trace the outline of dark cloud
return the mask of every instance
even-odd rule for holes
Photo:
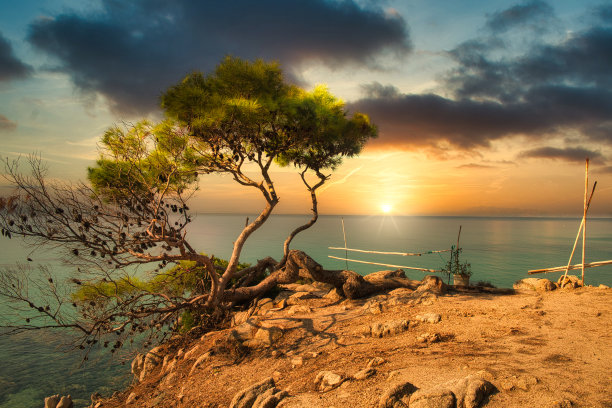
[[[86,91],[98,92],[106,96],[116,110],[145,112],[155,108],[160,93],[191,70],[210,70],[227,54],[248,58],[278,59],[288,69],[310,61],[319,61],[333,67],[351,63],[375,66],[377,57],[386,53],[404,55],[410,51],[411,45],[406,23],[399,15],[361,6],[350,0],[335,2],[323,0],[302,0],[292,1],[278,0],[210,2],[144,0],[129,2],[106,0],[102,13],[86,16],[70,13],[32,23],[30,27],[29,42],[59,60],[59,70],[68,73],[77,87]]]
[[[485,27],[494,32],[499,33],[504,32],[512,28],[523,26],[529,24],[537,30],[545,28],[546,22],[554,16],[554,12],[551,6],[545,2],[536,0],[523,3],[492,14],[488,18]]]
[[[572,162],[583,162],[587,158],[596,163],[602,162],[604,158],[600,152],[581,147],[562,148],[550,147],[545,147],[537,148],[525,151],[520,154],[520,157],[529,158],[557,159]]]
[[[488,147],[491,141],[511,136],[522,135],[535,139],[544,138],[555,132],[568,128],[579,129],[598,123],[605,123],[612,120],[612,93],[606,89],[592,88],[586,89],[558,86],[532,89],[523,102],[507,103],[466,99],[455,100],[432,94],[404,94],[391,97],[373,97],[362,99],[349,105],[352,110],[366,112],[379,126],[381,137],[373,143],[400,145],[415,147],[440,147],[448,145],[467,150],[479,147]],[[612,144],[612,134],[607,134],[606,142]],[[605,140],[599,137],[599,141]]]
[[[16,129],[17,125],[17,123],[10,120],[5,116],[1,114],[0,115],[0,131],[11,131]]]
[[[3,36],[0,32],[0,81],[7,81],[9,80],[27,77],[31,72],[31,67],[25,64],[16,57],[9,42]]]
[[[612,174],[612,166],[604,166],[606,167],[599,168],[595,171],[599,172],[597,173]]]
[[[398,88],[392,85],[383,85],[376,81],[371,83],[360,85],[361,89],[366,97],[371,98],[394,98],[399,96],[400,92]]]
[[[535,141],[557,136],[575,135],[578,139],[572,144],[603,143],[612,147],[612,26],[596,25],[575,32],[561,41],[550,44],[539,41],[531,45],[523,55],[517,55],[514,48],[507,48],[508,35],[502,36],[488,32],[481,37],[460,44],[448,54],[457,64],[442,80],[451,94],[447,97],[431,94],[401,94],[395,88],[375,83],[363,86],[366,96],[352,104],[350,108],[368,113],[379,126],[381,137],[374,143],[400,145],[411,147],[457,148],[468,150],[489,146],[494,140],[521,135]],[[523,22],[554,15],[552,9],[543,2],[530,2],[509,9],[491,16],[487,24],[497,24],[509,30]]]

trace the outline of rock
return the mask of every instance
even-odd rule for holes
[[[441,321],[441,315],[440,315],[436,313],[424,313],[426,314],[418,315],[414,319],[427,323],[437,323]]]
[[[536,385],[539,381],[537,377],[531,375],[525,374],[527,375],[522,375],[515,381],[515,385],[516,387],[525,391],[528,391],[532,386]]]
[[[345,378],[338,374],[334,373],[330,371],[320,371],[314,381],[315,386],[319,392],[326,392],[332,390],[340,385],[344,382]]]
[[[567,288],[572,289],[583,286],[582,280],[580,280],[577,276],[573,275],[567,275],[566,277],[562,276],[559,279],[557,283],[560,288]]]
[[[191,376],[195,370],[199,367],[206,361],[210,358],[211,354],[210,352],[206,352],[199,357],[192,366],[191,370],[190,368],[189,376]]]
[[[271,377],[269,377],[260,382],[240,391],[235,395],[230,404],[228,408],[251,408],[259,396],[266,391],[275,387],[274,379]]]
[[[311,292],[296,292],[296,293],[290,296],[287,300],[287,304],[290,305],[295,305],[301,303],[305,300],[312,299],[317,299],[321,298],[317,295]]]
[[[248,318],[245,322],[235,327],[230,331],[228,335],[229,339],[237,341],[242,342],[252,339],[254,335],[260,327],[259,319],[255,318]],[[185,357],[187,360],[187,353]]]
[[[257,303],[256,313],[259,315],[263,315],[266,314],[269,310],[274,308],[274,303],[272,299],[268,298],[261,298]]]
[[[408,382],[403,382],[393,386],[385,391],[382,395],[379,401],[378,408],[403,408],[409,406],[410,397],[417,389],[414,385]]]
[[[545,292],[554,290],[558,287],[556,284],[547,279],[533,278],[526,278],[518,281],[513,284],[513,289],[521,291],[530,291]]]
[[[245,322],[250,316],[250,310],[246,310],[246,311],[235,312],[233,316],[232,317],[231,325],[232,327],[237,326]]]
[[[58,394],[44,398],[44,408],[56,408],[56,407],[60,400],[60,396]]]
[[[312,313],[312,308],[309,307],[304,305],[294,305],[287,310],[287,315],[292,315],[300,313],[305,314]]]
[[[417,341],[423,343],[435,343],[441,341],[442,339],[441,335],[438,333],[423,333],[417,337]]]
[[[368,362],[367,367],[368,368],[378,366],[383,364],[387,361],[383,358],[381,357],[374,357]]]
[[[287,299],[283,299],[275,303],[275,307],[279,309],[283,309],[287,307],[288,306]]]
[[[275,408],[280,401],[285,398],[289,394],[285,391],[282,391],[275,388],[270,388],[263,393],[259,395],[253,404],[251,408]]]
[[[362,309],[364,313],[373,314],[380,314],[383,312],[383,308],[381,303],[377,301],[367,301],[369,302],[365,303]]]
[[[496,391],[496,388],[489,382],[476,375],[470,375],[461,379],[448,382],[442,385],[441,388],[449,389],[455,395],[457,408],[475,408],[479,407],[486,397]]]
[[[144,365],[144,361],[145,355],[140,353],[139,352],[133,360],[132,359],[131,367],[131,371],[135,378],[139,379]]]
[[[291,362],[292,368],[299,367],[297,366],[302,366],[304,362],[303,357],[294,357],[296,358],[292,358],[290,362]]]
[[[140,371],[139,381],[141,382],[154,370],[157,365],[159,365],[162,360],[161,347],[156,347],[148,352],[145,357],[141,373]]]
[[[324,296],[325,299],[328,299],[334,302],[340,301],[346,299],[343,295],[338,289],[334,288],[333,288],[325,295]]]
[[[363,369],[356,373],[353,377],[356,380],[362,380],[370,377],[376,374],[377,370],[373,368],[368,367],[368,368]]]
[[[132,392],[132,394],[131,392],[126,400],[126,405],[128,405],[132,403],[137,400],[137,396],[136,393]]]
[[[370,326],[369,331],[371,336],[381,338],[387,336],[395,335],[403,332],[408,330],[409,326],[409,320],[402,319],[398,320],[389,321],[382,323],[375,323]]]
[[[390,297],[408,297],[412,295],[414,291],[410,289],[406,288],[398,288],[393,290],[388,293]]]
[[[416,292],[425,292],[425,291],[434,293],[438,294],[442,294],[446,293],[447,289],[447,285],[444,283],[440,277],[432,275],[428,275],[422,280],[420,285],[417,287]]]
[[[62,396],[59,402],[56,406],[55,408],[73,408],[73,402],[70,395],[66,396]]]
[[[409,408],[455,408],[456,400],[455,396],[452,391],[441,387],[437,387],[429,390],[418,390],[411,395],[409,403]]]
[[[609,286],[604,284],[600,284],[598,287],[598,288],[603,289],[607,289],[611,288]]]
[[[277,341],[283,336],[283,331],[281,328],[274,326],[260,327],[255,334],[252,340],[246,342],[246,345],[253,347],[268,347],[272,345]]]

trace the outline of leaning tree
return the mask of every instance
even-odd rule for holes
[[[7,162],[7,177],[16,190],[12,196],[0,200],[0,226],[5,237],[20,236],[34,246],[55,246],[62,254],[64,262],[75,267],[75,276],[68,282],[60,282],[48,273],[46,285],[32,282],[31,275],[8,269],[0,273],[0,295],[22,314],[19,320],[4,321],[5,331],[14,332],[53,327],[71,327],[80,331],[79,345],[82,349],[102,341],[114,351],[131,335],[139,332],[164,333],[185,329],[185,321],[202,325],[219,321],[233,305],[257,298],[280,283],[294,282],[300,276],[334,284],[344,296],[356,297],[389,287],[410,285],[408,281],[371,282],[350,271],[327,271],[301,251],[290,250],[291,239],[317,221],[317,192],[343,158],[357,155],[369,139],[376,136],[376,129],[365,114],[348,115],[343,103],[321,86],[309,92],[284,81],[278,64],[259,61],[251,62],[228,57],[210,74],[192,73],[162,95],[161,102],[167,118],[158,124],[143,121],[136,124],[110,127],[102,136],[100,158],[88,171],[88,182],[71,186],[46,179],[46,170],[40,158],[30,156],[31,175],[24,175],[17,162]],[[238,184],[259,190],[266,204],[256,219],[246,225],[234,242],[231,257],[226,261],[211,257],[189,243],[188,228],[192,216],[188,205],[201,176],[212,173],[229,174]],[[266,256],[254,265],[240,264],[240,253],[248,237],[267,220],[280,199],[273,182],[274,166],[294,166],[312,200],[312,219],[292,230],[283,245],[284,254],[280,262]],[[106,336],[117,333],[111,344]],[[150,273],[144,278],[143,268]]]

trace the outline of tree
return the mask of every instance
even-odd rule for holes
[[[133,125],[115,126],[107,130],[101,139],[102,150],[96,165],[88,170],[88,183],[65,185],[48,182],[43,162],[37,157],[30,157],[31,176],[24,176],[16,163],[7,162],[7,177],[16,189],[15,196],[0,202],[0,224],[4,236],[20,235],[34,245],[56,245],[66,253],[64,261],[79,267],[81,274],[72,280],[71,294],[60,294],[59,284],[49,275],[47,297],[32,296],[27,282],[28,276],[4,271],[0,276],[0,295],[29,310],[27,320],[5,325],[12,332],[49,327],[73,327],[81,332],[80,348],[87,348],[111,333],[119,335],[113,342],[113,349],[120,347],[131,334],[144,331],[155,333],[178,330],[181,317],[196,316],[202,325],[207,318],[215,325],[232,305],[258,297],[278,284],[292,282],[300,276],[331,283],[348,297],[358,297],[389,286],[389,282],[382,283],[370,282],[352,271],[326,271],[304,253],[289,249],[294,236],[314,224],[318,216],[316,191],[330,176],[324,172],[334,170],[344,158],[358,154],[369,139],[376,136],[376,129],[365,115],[357,113],[349,117],[343,104],[322,86],[308,92],[285,82],[278,64],[260,61],[250,62],[228,57],[210,74],[193,73],[167,91],[160,101],[168,119],[156,124],[143,121]],[[230,259],[226,263],[200,252],[189,243],[187,226],[191,220],[188,200],[196,189],[199,176],[211,173],[227,173],[239,184],[259,190],[266,204],[256,219],[246,225],[235,241]],[[266,221],[279,201],[279,195],[274,186],[271,170],[275,162],[279,165],[296,167],[312,201],[313,219],[290,233],[284,244],[284,255],[280,263],[267,256],[252,266],[239,264],[241,251],[247,238]],[[132,268],[140,264],[154,270],[149,280],[138,279]],[[411,282],[394,277],[392,287],[411,286]],[[244,168],[257,169],[257,177]]]

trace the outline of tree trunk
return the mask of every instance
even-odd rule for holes
[[[239,303],[247,301],[263,295],[278,284],[292,283],[301,278],[311,279],[318,282],[328,283],[335,287],[340,294],[350,299],[362,298],[373,294],[398,288],[408,288],[414,290],[423,285],[421,281],[408,279],[402,270],[377,272],[364,277],[353,271],[343,270],[326,270],[319,264],[302,251],[296,250],[290,250],[284,267],[275,271],[257,285],[248,287],[242,287],[225,291],[224,301]],[[439,278],[432,277],[438,280],[443,284]]]

